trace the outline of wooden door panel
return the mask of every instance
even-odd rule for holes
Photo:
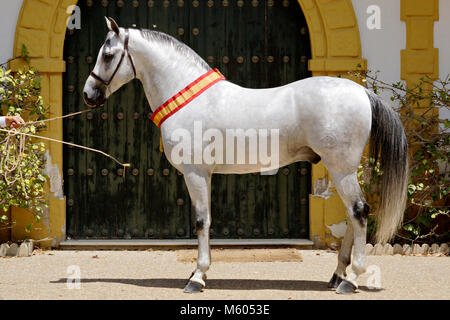
[[[139,81],[134,80],[113,94],[104,107],[64,121],[64,136],[66,140],[103,150],[131,165],[124,178],[119,166],[108,159],[93,153],[71,148],[64,147],[65,193],[67,197],[67,234],[73,238],[195,238],[190,199],[183,179],[159,150],[160,131],[149,119],[151,111]],[[103,17],[110,16],[116,19],[120,26],[148,28],[166,32],[190,46],[213,67],[217,67],[230,80],[245,87],[260,88],[277,86],[310,76],[306,66],[310,54],[310,45],[305,20],[297,1],[171,1],[164,0],[146,1],[82,1],[78,2],[82,13],[82,29],[67,33],[64,51],[67,68],[64,78],[64,114],[86,109],[81,97],[84,84],[92,68],[107,31]],[[275,176],[247,175],[214,175],[212,187],[212,237],[229,238],[257,238],[308,237],[308,195],[310,191],[310,164],[302,162],[281,168]]]

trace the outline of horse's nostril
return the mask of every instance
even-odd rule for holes
[[[88,94],[85,92],[84,91],[83,98],[84,96],[84,101],[86,105],[91,107],[95,104],[94,103],[92,99],[89,99]]]

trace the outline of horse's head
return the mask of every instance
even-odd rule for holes
[[[91,107],[95,107],[102,106],[111,94],[136,77],[136,72],[133,60],[128,49],[129,33],[129,29],[120,28],[112,18],[105,18],[109,30],[105,42],[101,48],[98,55],[96,64],[93,70],[87,80],[84,89],[84,100],[87,105]]]

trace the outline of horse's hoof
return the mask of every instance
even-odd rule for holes
[[[337,288],[343,280],[343,278],[342,278],[336,274],[333,274],[332,278],[331,279],[328,284],[328,288]]]
[[[357,288],[353,283],[347,280],[343,279],[341,283],[339,285],[336,290],[336,293],[341,294],[348,294],[355,293]]]
[[[203,291],[204,286],[201,284],[197,282],[191,281],[190,280],[184,289],[184,292],[187,293],[198,293]]]

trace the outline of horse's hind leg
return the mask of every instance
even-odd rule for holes
[[[201,168],[193,166],[189,166],[183,170],[185,180],[191,199],[195,214],[195,223],[198,240],[198,253],[197,266],[184,290],[187,293],[193,293],[200,292],[205,286],[206,272],[209,268],[211,260],[210,255],[209,234],[209,230],[211,222],[210,205],[211,179],[211,174]]]
[[[351,254],[353,243],[353,228],[351,220],[347,220],[347,228],[344,237],[343,241],[342,241],[338,256],[338,264],[336,270],[328,284],[328,288],[337,288],[345,277],[347,276],[346,270],[351,261]]]
[[[364,198],[357,179],[356,169],[353,173],[347,175],[334,172],[329,169],[338,192],[342,199],[346,209],[348,224],[348,229],[344,238],[343,247],[339,255],[339,261],[337,271],[343,275],[345,274],[345,267],[350,263],[351,239],[353,237],[353,254],[352,271],[340,283],[337,287],[336,293],[353,293],[358,287],[356,281],[359,276],[366,271],[366,259],[365,252],[366,238],[367,218],[369,211],[369,207]]]

